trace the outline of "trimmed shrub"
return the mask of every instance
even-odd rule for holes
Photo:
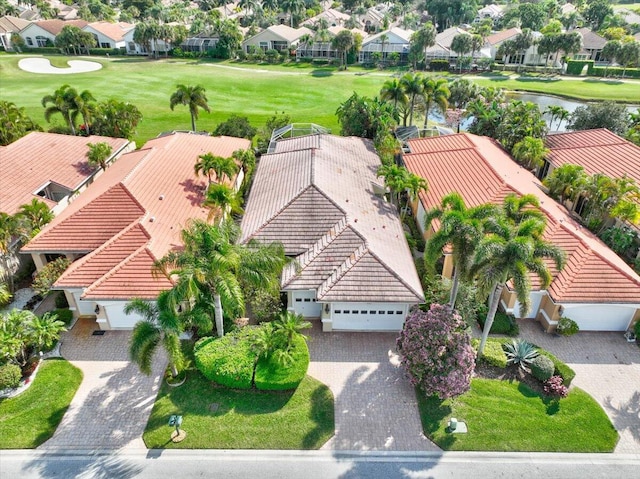
[[[69,307],[69,305],[65,295],[64,292],[60,292],[56,295],[55,300],[55,304],[56,308],[60,309],[64,309]]]
[[[33,289],[40,295],[44,297],[48,294],[52,286],[55,282],[65,271],[72,262],[66,257],[60,257],[45,265],[36,275],[32,285]]]
[[[17,387],[19,384],[22,376],[22,372],[20,367],[12,363],[0,366],[0,390]]]
[[[587,74],[591,74],[594,67],[594,60],[570,60],[567,62],[567,66],[566,73],[569,75],[581,75],[583,71],[585,66],[587,66]]]
[[[65,326],[69,326],[71,323],[73,319],[73,312],[70,310],[65,308],[61,308],[59,309],[55,309],[52,313],[57,316],[57,319],[65,324]]]
[[[255,385],[258,390],[286,390],[295,389],[306,375],[310,359],[309,352],[306,341],[303,336],[296,336],[293,341],[293,345],[290,352],[292,356],[292,360],[291,364],[287,366],[283,366],[272,353],[266,358],[261,358],[257,364],[255,376]]]
[[[537,379],[542,382],[546,381],[554,375],[555,367],[553,361],[549,358],[541,354],[535,358],[531,361],[530,366],[531,374]]]
[[[449,60],[433,60],[429,62],[429,69],[432,71],[448,71],[450,66]]]
[[[549,352],[543,349],[538,348],[539,353],[544,356],[548,357],[554,364],[554,375],[561,376],[563,380],[563,384],[568,387],[571,383],[575,376],[576,372],[565,363]]]
[[[576,322],[566,317],[561,317],[558,322],[557,329],[556,327],[556,332],[564,336],[570,336],[577,333],[579,331],[579,327]]]
[[[488,339],[485,345],[484,351],[482,356],[477,359],[492,366],[493,366],[505,369],[507,365],[507,357],[500,341]],[[477,338],[472,340],[472,346],[476,352],[481,341]]]
[[[229,333],[222,338],[207,337],[200,340],[195,344],[194,353],[196,366],[206,378],[226,387],[238,389],[251,389],[253,372],[257,356],[252,346],[259,334],[258,328],[252,327],[246,327]]]
[[[545,382],[543,389],[546,396],[565,398],[568,394],[568,389],[563,383],[562,377],[558,376],[553,376]]]
[[[634,326],[634,332],[636,336],[636,338],[640,338],[640,320],[636,322]]]
[[[495,316],[495,318],[490,331],[491,334],[503,334],[511,336],[518,336],[519,332],[519,327],[514,317],[504,312],[498,311]],[[478,321],[483,330],[486,318],[486,315],[479,315]]]

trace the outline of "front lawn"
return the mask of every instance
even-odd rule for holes
[[[267,392],[252,390],[234,390],[219,386],[208,380],[197,370],[189,369],[186,383],[176,389],[163,384],[154,406],[143,437],[148,448],[255,449],[318,449],[334,434],[334,411],[333,396],[327,386],[308,376],[303,380],[295,391],[279,391]],[[183,415],[182,429],[187,433],[186,439],[176,445],[169,440],[172,429],[167,425],[171,414]]]
[[[568,397],[559,401],[546,399],[522,383],[477,378],[472,380],[471,390],[459,397],[448,400],[426,399],[418,393],[420,412],[425,435],[445,450],[572,452],[612,452],[617,442],[618,435],[604,411],[592,397],[579,388],[572,388]],[[451,416],[467,423],[468,434],[451,434],[446,431],[448,420]]]
[[[51,359],[43,363],[31,387],[17,397],[0,400],[0,449],[12,449],[35,448],[50,438],[54,433],[77,390],[82,380],[82,373],[79,369],[62,359]]]

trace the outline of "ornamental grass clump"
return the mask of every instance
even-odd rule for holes
[[[505,352],[509,364],[513,364],[517,365],[526,371],[528,371],[531,363],[539,354],[538,350],[530,343],[524,340],[517,339],[519,340],[514,340],[510,343],[504,345]]]
[[[416,310],[408,315],[403,329],[397,341],[397,347],[403,365],[407,371],[412,385],[416,386],[427,396],[434,396],[444,399],[459,395],[469,390],[471,378],[475,365],[474,352],[471,346],[465,323],[460,316],[448,306],[432,304],[428,312]]]
[[[544,394],[551,397],[563,398],[567,397],[568,393],[568,388],[563,385],[563,377],[555,375],[557,376],[553,376],[546,381],[545,382],[543,388]]]

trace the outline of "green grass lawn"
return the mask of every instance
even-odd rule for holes
[[[327,386],[308,376],[303,380],[295,391],[264,392],[252,390],[232,390],[219,386],[203,377],[197,370],[191,369],[188,374],[187,382],[176,389],[163,384],[154,406],[143,437],[148,448],[259,449],[318,449],[334,434],[334,411],[333,396]],[[182,429],[187,433],[186,439],[176,445],[169,440],[172,429],[168,425],[168,417],[173,414],[183,415]],[[217,404],[217,411],[212,411],[211,404]]]
[[[43,363],[31,387],[15,398],[0,400],[0,449],[36,448],[52,436],[66,411],[82,380],[82,372],[67,361],[60,359],[51,359]]]
[[[445,450],[578,452],[611,452],[617,443],[618,435],[605,413],[592,397],[578,388],[572,388],[568,397],[557,402],[545,399],[521,383],[484,379],[473,379],[470,391],[457,398],[443,401],[432,399],[425,399],[418,394],[424,434]],[[447,423],[450,416],[466,422],[469,430],[468,434],[451,434],[446,431]]]
[[[26,109],[27,113],[46,129],[48,125],[44,120],[41,99],[66,82],[80,91],[87,89],[100,101],[113,98],[134,103],[144,114],[135,139],[139,145],[163,131],[190,128],[190,117],[186,107],[179,106],[172,112],[169,107],[169,98],[177,83],[200,84],[205,87],[212,113],[201,112],[197,129],[212,131],[218,123],[225,120],[233,113],[247,116],[253,125],[260,126],[275,112],[287,112],[294,122],[313,122],[329,128],[335,133],[340,132],[335,112],[338,106],[355,91],[363,95],[373,96],[378,94],[384,82],[393,75],[393,71],[366,70],[360,67],[352,67],[346,72],[339,72],[334,68],[307,64],[265,65],[174,59],[151,61],[145,58],[91,58],[103,64],[103,70],[73,75],[40,75],[23,72],[17,66],[21,55],[0,55],[0,75],[2,79],[0,99],[11,101]],[[579,98],[606,99],[640,102],[640,82],[630,83],[605,82],[597,80],[565,81],[518,80],[514,79],[497,80],[478,77],[480,84],[537,92],[552,93]],[[55,65],[76,57],[53,57]],[[61,118],[56,118],[57,124],[62,124]]]

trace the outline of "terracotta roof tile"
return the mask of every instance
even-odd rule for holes
[[[124,35],[131,30],[135,28],[135,25],[124,22],[114,23],[103,21],[101,22],[93,22],[88,24],[87,26],[90,27],[116,42],[123,41]]]
[[[552,267],[553,281],[547,292],[556,302],[615,303],[640,303],[640,277],[621,259],[594,235],[571,218],[565,209],[543,193],[540,182],[530,173],[515,163],[493,140],[469,134],[459,134],[457,139],[446,137],[408,140],[410,151],[434,151],[434,153],[409,153],[402,157],[409,170],[429,180],[429,192],[420,194],[420,201],[427,210],[440,204],[441,196],[454,191],[463,195],[468,206],[491,202],[500,202],[507,193],[512,192],[520,195],[533,194],[539,197],[542,211],[547,215],[548,221],[545,238],[562,248],[567,256],[567,266],[559,273]],[[441,151],[441,144],[446,143],[458,145],[468,140],[473,146],[466,150],[455,150],[448,153]],[[539,289],[539,281],[532,277],[532,286]],[[437,146],[429,145],[432,141]]]
[[[51,19],[47,20],[43,20],[35,22],[34,23],[39,26],[39,27],[56,36],[61,32],[64,27],[68,25],[75,26],[81,29],[85,27],[89,23],[84,20],[79,19],[75,20],[67,20],[67,21],[56,19]]]
[[[488,36],[486,40],[487,43],[494,46],[498,45],[508,39],[510,39],[518,35],[522,31],[518,28],[514,27],[509,29],[498,32]]]

